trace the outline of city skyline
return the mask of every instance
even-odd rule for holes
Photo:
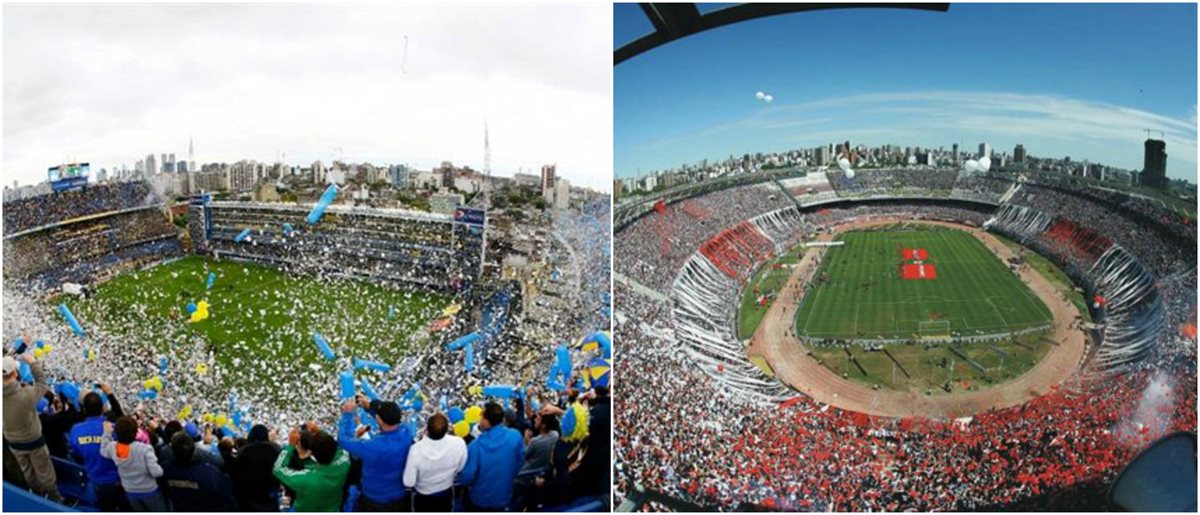
[[[892,9],[849,9],[770,17],[692,36],[638,56],[615,67],[614,111],[616,178],[625,178],[735,154],[781,151],[848,139],[870,145],[975,144],[984,140],[997,149],[1011,149],[1020,142],[1033,155],[1084,160],[1140,171],[1146,129],[1165,132],[1168,177],[1196,182],[1196,14],[1195,5],[1002,5],[954,4],[946,14]],[[614,42],[617,47],[646,32],[646,21],[637,6],[619,5],[615,8]],[[767,92],[773,101],[755,98],[758,91]]]
[[[195,138],[197,163],[234,162],[245,158],[273,164],[281,153],[289,164],[341,161],[407,165],[428,169],[444,161],[484,170],[484,122],[488,124],[492,172],[504,176],[557,162],[559,173],[579,185],[610,192],[611,146],[596,144],[612,140],[607,25],[611,12],[604,5],[543,7],[336,5],[5,5],[4,140],[6,183],[31,184],[45,180],[47,168],[66,161],[90,162],[93,170],[129,166],[150,153],[185,155],[189,137]]]

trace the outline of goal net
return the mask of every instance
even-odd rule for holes
[[[926,320],[919,322],[919,335],[923,338],[938,338],[951,336],[951,324],[949,320]]]

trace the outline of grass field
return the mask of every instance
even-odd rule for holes
[[[187,362],[189,347],[202,340],[211,351],[225,388],[236,388],[257,398],[286,403],[307,392],[313,383],[328,384],[346,364],[325,361],[313,343],[311,333],[318,330],[328,340],[340,359],[353,356],[395,364],[408,354],[409,347],[425,333],[427,324],[450,302],[450,298],[428,292],[401,290],[356,280],[332,280],[288,274],[266,266],[192,256],[144,271],[126,274],[98,286],[91,297],[72,306],[84,327],[98,327],[109,333],[129,337],[131,345],[152,346],[156,354],[169,356],[173,363]],[[185,309],[186,304],[204,299],[210,304],[210,319],[191,324]],[[213,288],[206,291],[205,281],[209,270],[218,274]],[[389,307],[394,307],[394,317],[389,316]]]
[[[786,253],[763,265],[753,276],[744,290],[738,313],[738,337],[744,340],[751,337],[770,307],[770,303],[764,306],[758,306],[754,287],[758,287],[759,294],[766,295],[774,295],[785,285],[793,270],[787,265],[793,265],[799,261],[806,249],[803,245],[797,245]],[[777,264],[782,266],[775,269]]]
[[[1027,264],[1054,285],[1062,294],[1066,296],[1079,311],[1084,321],[1091,322],[1091,316],[1082,293],[1076,290],[1072,281],[1063,271],[1043,256],[1034,252],[1026,252],[1024,256]],[[992,234],[1001,242],[1014,249],[1024,249],[1021,245],[998,234]]]
[[[1006,341],[987,343],[973,343],[955,347],[942,343],[919,343],[887,346],[885,350],[867,350],[856,347],[849,349],[815,347],[811,349],[814,357],[827,367],[846,378],[871,387],[877,386],[893,390],[935,394],[954,393],[988,388],[1020,376],[1041,360],[1053,345],[1041,334],[1030,334]]]
[[[801,336],[841,339],[911,339],[920,332],[921,322],[938,320],[949,324],[949,330],[959,335],[992,334],[1035,327],[1051,322],[1050,311],[996,256],[970,233],[939,227],[892,226],[883,230],[851,231],[839,236],[846,246],[828,249],[797,314],[796,333]],[[936,266],[937,278],[929,280],[905,280],[900,277],[899,268],[902,262],[901,248],[921,248],[929,252],[927,263]]]

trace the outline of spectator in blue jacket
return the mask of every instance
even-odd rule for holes
[[[524,445],[523,437],[517,430],[503,426],[504,412],[499,404],[490,402],[485,405],[483,417],[478,426],[482,433],[469,444],[467,462],[460,476],[460,485],[471,487],[466,499],[465,511],[502,511],[506,509],[512,497],[514,481],[523,463]]]
[[[119,403],[110,386],[99,384],[104,397],[94,391],[83,396],[82,409],[86,418],[73,426],[69,433],[68,440],[71,451],[76,460],[84,465],[89,480],[96,494],[98,508],[103,511],[130,511],[131,509],[120,481],[117,467],[111,459],[100,456],[100,445],[103,433],[103,425],[106,420],[114,421],[124,415]],[[107,398],[110,408],[106,413],[104,409],[104,398]]]
[[[228,477],[212,464],[195,459],[196,444],[185,431],[176,431],[171,438],[170,444],[173,454],[173,462],[165,467],[163,478],[167,485],[173,511],[199,512],[232,511],[237,509],[233,495],[232,483]]]
[[[340,446],[362,462],[362,491],[355,510],[366,512],[388,512],[405,511],[407,495],[401,477],[415,436],[407,425],[402,425],[402,411],[394,401],[368,401],[361,394],[357,400],[347,400],[343,405],[339,428],[338,441]],[[373,416],[381,431],[367,440],[357,438],[356,425],[354,413],[358,406],[366,407]]]

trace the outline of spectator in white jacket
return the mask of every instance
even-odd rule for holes
[[[413,497],[413,512],[450,512],[453,506],[452,495],[452,488],[455,477],[463,469],[467,459],[467,448],[462,439],[454,435],[448,434],[450,426],[447,416],[441,413],[437,413],[428,419],[425,437],[416,443],[410,450],[403,476],[404,485],[415,490]]]

